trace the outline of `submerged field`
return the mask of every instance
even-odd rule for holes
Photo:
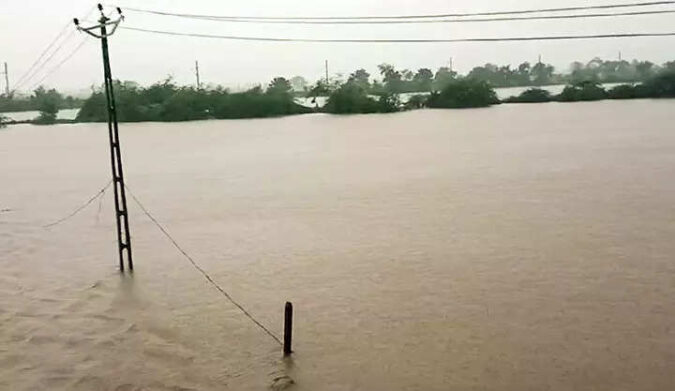
[[[0,390],[232,390],[265,389],[279,376],[290,375],[297,390],[668,390],[675,365],[675,263],[675,203],[675,158],[675,100],[637,100],[528,106],[518,104],[467,110],[422,110],[397,114],[340,117],[318,114],[273,119],[120,125],[128,185],[180,243],[225,288],[277,334],[281,333],[284,300],[296,305],[294,360],[282,361],[279,346],[218,294],[176,251],[134,204],[130,205],[136,271],[132,278],[117,274],[111,192],[73,219],[45,230],[42,226],[67,214],[106,184],[110,175],[106,124],[84,124],[47,126],[16,125],[0,131],[0,268]]]

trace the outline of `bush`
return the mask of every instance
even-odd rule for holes
[[[429,97],[427,101],[428,107],[437,108],[458,108],[485,107],[499,103],[498,99],[495,92],[488,82],[468,79],[462,79],[460,80],[455,80],[451,82],[439,92],[433,92]]]
[[[675,97],[675,68],[668,68],[643,83],[644,95],[648,97],[658,98]]]
[[[344,84],[331,94],[325,106],[325,111],[330,113],[339,114],[368,113],[374,113],[379,112],[386,103],[376,101],[367,95],[365,89],[353,83],[349,82]]]
[[[423,95],[412,95],[406,103],[405,108],[409,110],[420,109],[426,106],[427,100],[427,96]]]
[[[537,88],[531,88],[524,91],[518,96],[512,96],[506,99],[505,102],[512,103],[530,103],[549,102],[553,100],[550,92],[546,90]]]
[[[55,124],[57,116],[56,113],[48,112],[40,112],[39,116],[31,122],[34,124],[41,125],[46,125]]]
[[[386,113],[399,112],[402,105],[398,94],[387,93],[380,96],[378,102],[379,103],[378,112]]]
[[[624,84],[613,87],[607,93],[608,98],[613,99],[633,99],[638,98],[642,96],[642,92],[640,86],[635,86],[628,84]]]
[[[597,82],[591,81],[585,81],[566,86],[560,95],[557,96],[558,100],[563,102],[584,101],[588,101],[601,100],[607,98],[607,93]]]

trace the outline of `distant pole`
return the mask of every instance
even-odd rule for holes
[[[131,244],[126,196],[122,163],[116,105],[114,94],[108,47],[108,37],[113,35],[123,18],[120,8],[116,8],[120,17],[114,21],[105,16],[102,5],[98,3],[98,8],[101,13],[99,24],[86,28],[80,27],[78,19],[73,19],[79,30],[101,40],[106,98],[107,103],[109,136],[111,164],[114,192],[115,213],[116,217],[120,272],[125,270],[124,255],[126,251],[128,269],[133,272],[133,266]],[[112,30],[108,33],[107,26],[112,26]],[[95,33],[99,28],[100,34]]]
[[[5,85],[5,93],[8,98],[10,94],[9,84],[8,67],[8,66],[7,62],[4,62],[4,67]]]
[[[9,97],[10,91],[9,85],[8,66],[7,62],[4,62],[4,67],[5,85],[5,92],[7,97]]]
[[[450,57],[449,60],[449,69],[452,73],[453,69],[453,57]]]
[[[541,64],[542,62],[542,58],[541,54],[539,54],[538,59],[538,63]]]
[[[329,83],[328,68],[328,60],[325,60],[325,79],[327,85]]]
[[[618,53],[618,60],[621,61],[622,61],[622,54],[620,50]]]
[[[291,302],[286,302],[285,307],[284,328],[284,332],[283,351],[285,356],[291,355],[292,351],[292,337],[293,311],[293,307]]]
[[[196,59],[195,63],[196,81],[198,90],[199,89],[201,89],[200,77],[199,70],[199,65],[197,60]]]

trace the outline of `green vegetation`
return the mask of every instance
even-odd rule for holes
[[[455,108],[486,107],[500,102],[489,82],[469,79],[461,79],[452,82],[446,86],[439,92],[433,92],[427,100],[426,106],[432,108]]]
[[[542,102],[558,101],[562,102],[591,101],[607,99],[664,98],[675,98],[675,67],[664,67],[660,72],[639,84],[622,84],[606,90],[598,83],[594,81],[587,81],[577,82],[566,86],[562,92],[557,96],[553,96],[546,91],[538,89],[528,89],[518,96],[505,99],[503,103],[519,103]]]
[[[504,100],[505,103],[535,103],[548,102],[552,100],[551,92],[538,88],[530,88],[521,93],[519,96],[513,96]]]
[[[125,122],[154,121],[177,121],[271,117],[307,113],[319,110],[336,114],[371,113],[386,113],[424,108],[455,108],[486,107],[500,102],[493,88],[500,87],[535,86],[566,83],[567,85],[559,95],[554,96],[544,89],[534,87],[528,89],[518,96],[505,99],[504,103],[570,102],[594,100],[675,97],[675,62],[668,62],[660,66],[644,61],[605,61],[596,58],[585,64],[573,62],[571,74],[565,75],[556,73],[553,66],[539,62],[533,66],[526,62],[514,67],[489,64],[473,68],[466,76],[461,76],[447,67],[440,67],[435,72],[428,68],[421,68],[416,71],[397,69],[391,64],[378,65],[379,79],[373,79],[366,69],[357,69],[344,79],[339,75],[331,79],[321,79],[312,85],[299,75],[288,80],[282,77],[274,78],[265,89],[260,86],[241,92],[232,92],[221,87],[203,88],[176,85],[170,78],[144,88],[133,82],[114,82],[118,121]],[[74,122],[105,122],[107,118],[107,105],[104,91],[101,87],[83,102],[40,87],[28,98],[0,97],[0,111],[39,110],[41,115],[32,122],[38,124],[74,121],[58,121],[56,115],[59,109],[82,106]],[[294,102],[297,97],[314,98],[328,97],[325,107],[310,109]],[[629,83],[605,90],[600,83],[617,81]],[[401,93],[420,93],[412,96],[404,104],[400,98]]]
[[[561,94],[558,95],[557,100],[564,102],[579,101],[586,101],[601,100],[607,98],[607,93],[604,88],[600,86],[597,82],[589,81],[583,81],[565,87]]]
[[[633,85],[627,84],[623,84],[614,87],[607,91],[607,97],[610,99],[632,99],[641,98],[642,92],[637,90],[640,89]]]
[[[36,107],[40,112],[39,116],[32,123],[43,125],[52,124],[56,123],[57,114],[59,110],[59,106],[61,99],[60,94],[55,90],[46,90],[42,87],[41,87],[34,91],[34,100],[36,104]]]
[[[378,112],[378,102],[367,95],[365,90],[355,83],[346,83],[331,94],[324,108],[326,112],[338,114],[369,113],[373,113]]]
[[[245,92],[231,93],[224,88],[208,89],[198,89],[191,87],[179,87],[173,83],[171,79],[143,88],[132,82],[116,82],[114,86],[119,121],[124,122],[157,121],[179,121],[198,120],[215,118],[220,119],[227,119],[269,117],[311,112],[312,110],[294,103],[290,84],[285,78],[275,78],[266,90],[256,87]],[[101,90],[93,93],[91,97],[85,101],[76,119],[81,122],[103,122],[107,120],[105,93]]]
[[[33,92],[33,95],[24,98],[11,95],[0,95],[0,112],[11,112],[34,111],[39,111],[41,103],[40,99],[46,94],[49,94],[50,98],[54,99],[58,109],[66,109],[79,108],[82,104],[83,100],[75,98],[71,96],[64,96],[54,89],[47,90],[43,87],[40,87]]]
[[[1,115],[0,116],[0,128],[1,128],[5,127],[7,122],[8,122],[8,118]]]
[[[352,80],[337,88],[333,93],[331,93],[324,109],[326,112],[335,114],[374,113],[387,113],[400,111],[401,103],[398,95],[385,93],[381,95],[376,99],[368,95],[365,88],[357,81]]]

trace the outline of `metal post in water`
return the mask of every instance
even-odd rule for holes
[[[292,352],[292,335],[293,313],[293,306],[291,302],[286,302],[285,307],[284,335],[283,348],[284,356],[289,356]]]

